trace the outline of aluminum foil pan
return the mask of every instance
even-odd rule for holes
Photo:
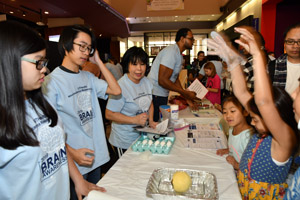
[[[159,168],[154,170],[149,180],[146,190],[146,195],[156,200],[193,200],[197,199],[204,200],[214,200],[218,199],[218,191],[216,179],[215,175],[209,172],[195,170],[181,169],[163,168]],[[192,184],[188,191],[184,193],[176,193],[173,188],[172,183],[171,183],[173,175],[176,171],[183,171],[189,174],[192,180]]]

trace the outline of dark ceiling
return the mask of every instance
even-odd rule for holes
[[[67,18],[78,17],[84,20],[84,23],[92,27],[96,35],[102,34],[103,37],[112,37],[116,36],[124,38],[129,36],[129,30],[126,18],[121,15],[102,0],[0,0],[0,12],[2,13],[33,22],[43,21],[47,25],[47,18]],[[49,12],[49,15],[44,14],[45,10]],[[10,13],[12,10],[13,14]]]

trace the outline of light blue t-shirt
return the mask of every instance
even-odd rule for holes
[[[165,48],[161,51],[159,53],[155,59],[148,75],[148,79],[152,82],[153,86],[153,95],[155,95],[163,97],[167,97],[169,94],[169,90],[166,89],[160,86],[158,82],[158,78],[160,65],[163,65],[173,70],[173,72],[170,78],[170,80],[174,83],[176,80],[182,68],[181,66],[182,62],[182,56],[179,48],[177,44],[173,44]]]
[[[76,164],[81,174],[83,175],[104,164],[110,160],[108,152],[100,107],[98,102],[98,98],[107,99],[106,91],[108,86],[106,81],[99,79],[89,72],[80,70],[79,73],[73,73],[63,70],[58,66],[53,72],[46,76],[42,88],[44,93],[56,109],[63,122],[67,136],[66,143],[75,149],[86,148],[96,151],[94,152],[95,158],[92,166],[80,166]]]
[[[137,84],[133,82],[128,78],[127,74],[124,75],[118,82],[122,90],[122,94],[117,96],[112,95],[111,94],[107,104],[107,108],[113,112],[118,112],[127,116],[135,116],[144,112],[148,112],[150,106],[152,101],[152,89],[153,87],[150,81],[145,77],[140,80],[140,83]],[[120,148],[128,149],[133,142],[139,137],[139,133],[133,127],[137,125],[127,124],[120,124],[112,121],[111,132],[109,142],[113,145]]]
[[[297,171],[296,171],[292,180],[291,185],[289,185],[289,187],[286,192],[286,195],[284,196],[284,200],[296,200],[300,199],[300,167],[298,167]]]
[[[251,135],[252,132],[253,134],[253,129],[247,129],[241,132],[237,135],[233,135],[232,132],[233,132],[233,128],[230,128],[229,131],[228,145],[229,149],[229,155],[232,155],[238,163],[239,163],[243,153],[250,139]]]
[[[26,119],[27,123],[33,130],[40,144],[39,146],[21,146],[14,150],[10,150],[0,147],[0,199],[19,200],[55,200],[53,199],[69,200],[70,193],[69,190],[69,175],[67,157],[65,143],[65,137],[62,123],[58,120],[57,126],[49,127],[50,122],[37,106],[35,107],[39,113],[39,116],[27,100],[26,103]]]

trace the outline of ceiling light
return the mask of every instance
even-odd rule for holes
[[[177,18],[179,16],[174,16]]]
[[[49,14],[49,12],[47,11],[45,11],[44,14]]]
[[[8,12],[11,14],[14,14],[14,12],[12,11]]]
[[[147,21],[150,23],[151,23],[151,21]]]
[[[149,17],[145,17],[148,19],[149,19]]]
[[[103,36],[101,35],[103,34],[99,34],[99,37]]]

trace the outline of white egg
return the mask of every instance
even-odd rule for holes
[[[164,146],[166,142],[164,141],[163,140],[160,144],[162,145],[160,146]]]
[[[148,140],[146,139],[145,140],[144,139],[142,143],[143,145],[147,144]]]
[[[157,146],[160,142],[158,139],[155,143],[155,146]]]
[[[149,146],[153,144],[153,141],[151,140],[150,139],[148,143],[149,145]]]
[[[167,142],[167,147],[170,147],[172,144],[172,142],[170,141]]]

